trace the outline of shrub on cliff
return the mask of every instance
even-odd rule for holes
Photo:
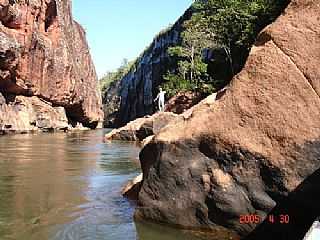
[[[250,48],[254,42],[258,33],[260,32],[262,28],[274,21],[289,2],[288,0],[209,0],[205,1],[201,0],[195,0],[194,7],[199,11],[197,14],[202,16],[201,24],[210,29],[214,36],[214,41],[219,44],[232,50],[232,47],[236,46]]]
[[[102,96],[105,96],[105,94],[112,83],[120,80],[127,74],[132,65],[132,62],[130,62],[126,59],[124,59],[120,67],[114,71],[107,72],[105,76],[100,79],[100,87],[102,94]]]
[[[192,18],[192,19],[185,22],[184,25],[185,30],[181,34],[181,45],[179,46],[170,47],[168,50],[168,55],[178,60],[177,65],[177,69],[173,72],[169,72],[163,77],[166,81],[163,85],[164,89],[168,92],[169,96],[176,94],[176,92],[181,91],[195,91],[201,87],[202,83],[202,79],[207,78],[207,64],[203,60],[203,49],[212,47],[212,43],[210,35],[207,31],[207,27],[201,24],[201,16],[196,14]]]
[[[184,32],[181,34],[182,40],[181,46],[169,48],[168,53],[171,56],[176,58],[177,64],[177,70],[169,73],[164,77],[165,81],[163,87],[168,91],[169,95],[173,95],[180,90],[192,90],[196,89],[201,92],[209,93],[218,90],[227,84],[232,78],[237,73],[241,70],[245,62],[251,47],[261,29],[275,20],[288,3],[289,0],[197,0],[193,3],[194,13],[190,20],[184,22]],[[204,59],[203,54],[205,49],[210,49],[213,51],[220,49],[223,53],[218,54],[214,53],[212,59]],[[216,64],[216,61],[223,62],[223,66]],[[179,89],[170,89],[175,86]],[[186,85],[190,89],[184,89]],[[177,83],[180,78],[181,84]]]

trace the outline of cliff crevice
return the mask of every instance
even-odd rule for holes
[[[271,39],[272,42],[275,46],[277,48],[286,56],[287,56],[290,62],[296,67],[297,71],[298,71],[302,74],[309,85],[317,96],[320,97],[320,96],[312,82],[312,81],[308,75],[306,75],[306,73],[301,69],[299,67],[294,61],[291,56],[287,54],[284,50],[282,50],[280,46],[278,46],[276,42]]]

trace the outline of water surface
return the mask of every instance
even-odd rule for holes
[[[152,224],[134,223],[132,217],[135,205],[122,197],[120,192],[123,185],[130,179],[139,174],[138,156],[139,148],[133,144],[116,142],[106,144],[101,141],[106,130],[82,132],[49,134],[0,136],[0,240],[7,240],[92,240],[158,240],[162,239],[171,240],[188,240],[203,239],[184,232]]]

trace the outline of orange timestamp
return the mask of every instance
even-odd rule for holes
[[[266,219],[265,219],[260,216],[256,214],[247,214],[245,215],[240,215],[239,220],[240,224],[258,224],[262,222],[262,221],[266,221],[272,224],[276,223],[285,224],[289,224],[290,220],[290,218],[288,214],[284,214],[274,215],[272,214],[268,215]]]

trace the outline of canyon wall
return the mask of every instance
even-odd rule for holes
[[[86,40],[85,31],[71,16],[71,0],[36,0],[30,1],[24,0],[18,1],[0,0],[0,126],[2,130],[35,130],[45,128],[65,128],[65,123],[58,122],[43,126],[43,118],[49,119],[54,115],[58,114],[63,121],[75,125],[79,123],[87,127],[96,128],[103,120],[101,97],[97,85],[97,77]],[[40,105],[48,111],[42,112]]]
[[[320,215],[317,204],[309,193],[304,199],[298,186],[320,167],[320,152],[319,148],[320,130],[320,90],[319,86],[320,73],[319,69],[320,59],[320,3],[316,0],[292,0],[286,10],[276,21],[261,32],[251,51],[243,70],[235,76],[225,92],[214,101],[194,107],[188,116],[178,120],[164,128],[142,149],[140,156],[143,178],[135,217],[187,228],[208,229],[218,232],[231,232],[242,237],[247,236],[256,226],[262,222],[273,208],[287,202],[289,195],[291,204],[277,212],[276,220],[280,225],[280,214],[290,214],[290,223],[284,226],[281,233],[271,227],[263,234],[253,239],[302,239],[305,226],[298,223],[303,219],[311,223]],[[307,184],[307,192],[319,192],[319,187],[314,181]],[[255,221],[243,222],[244,216],[256,216]],[[299,195],[293,194],[298,190]]]
[[[129,72],[118,82],[111,85],[106,93],[104,97],[105,119],[105,125],[118,127],[123,125],[130,121],[140,117],[154,113],[153,101],[158,91],[157,87],[163,82],[163,76],[172,66],[166,50],[171,46],[179,45],[181,39],[180,35],[183,29],[182,26],[183,22],[191,17],[192,12],[191,8],[184,13],[174,25],[167,30],[159,34],[150,45],[137,60],[136,62]]]

